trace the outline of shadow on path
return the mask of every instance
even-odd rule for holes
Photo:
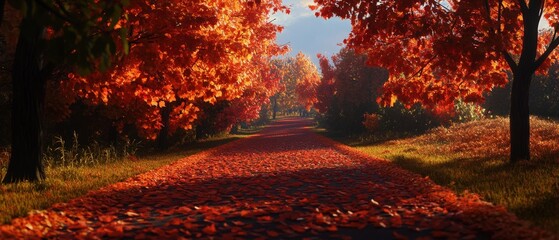
[[[310,120],[284,119],[273,124],[256,136],[234,142],[187,158],[176,163],[104,188],[64,204],[58,204],[49,210],[16,220],[11,224],[0,228],[0,237],[49,238],[75,238],[79,236],[87,238],[162,239],[183,237],[190,238],[216,238],[220,239],[255,238],[373,239],[442,238],[471,239],[532,239],[552,236],[521,221],[503,209],[479,200],[476,195],[457,196],[429,180],[396,167],[389,163],[366,156],[309,131]]]

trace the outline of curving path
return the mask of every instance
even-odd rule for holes
[[[323,239],[327,238],[382,239],[430,239],[434,238],[479,239],[538,239],[555,237],[518,219],[501,207],[497,207],[482,201],[474,194],[458,197],[449,190],[435,184],[430,180],[404,170],[384,161],[372,158],[333,141],[312,133],[310,120],[291,118],[275,122],[258,135],[191,156],[176,163],[92,192],[87,195],[13,221],[11,225],[0,226],[0,239],[19,238],[29,239],[40,238],[94,239],[98,238],[139,239],[213,238],[217,239],[294,238]]]

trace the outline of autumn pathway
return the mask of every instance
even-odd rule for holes
[[[174,164],[99,190],[65,204],[59,204],[47,211],[35,213],[27,218],[13,220],[13,224],[0,227],[0,238],[16,237],[29,239],[42,237],[61,238],[73,238],[80,236],[87,238],[148,238],[161,239],[182,237],[193,238],[303,238],[344,238],[348,237],[371,239],[431,237],[529,239],[549,237],[546,233],[528,226],[500,208],[479,201],[474,195],[458,198],[449,191],[434,184],[429,180],[399,169],[383,161],[372,159],[311,132],[309,120],[285,119],[275,123],[257,136],[241,140],[192,156]]]

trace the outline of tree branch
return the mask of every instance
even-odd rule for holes
[[[68,11],[64,6],[64,4],[59,0],[57,0],[55,1],[60,9],[61,9],[62,13],[69,17],[71,16],[70,12],[68,12]]]
[[[534,70],[538,69],[545,61],[549,56],[559,45],[559,38],[554,38],[549,45],[545,52],[534,62],[533,69]],[[554,35],[555,37],[555,32]]]
[[[513,73],[517,71],[518,65],[514,60],[510,54],[510,53],[505,50],[501,50],[503,51],[501,52],[506,61],[513,72]]]
[[[447,12],[451,13],[453,11],[439,2],[436,2],[435,4],[440,6],[441,7]]]
[[[489,0],[485,0],[484,3],[484,5],[486,9],[486,18],[489,24],[489,27],[492,34],[496,34],[497,32],[494,27],[492,23],[493,23],[493,20],[491,18],[491,9],[489,4]],[[500,26],[499,24],[499,28],[500,30]]]
[[[525,1],[526,0],[519,0],[519,5],[520,3],[521,10],[523,14],[527,14],[529,9]]]
[[[4,8],[6,0],[0,0],[0,25],[1,27],[4,17]]]
[[[417,72],[410,76],[410,78],[419,77],[423,74],[424,69],[435,59],[435,56],[431,57]]]
[[[65,16],[61,13],[45,2],[41,0],[34,0],[37,4],[49,12],[50,12],[60,19],[67,22],[71,24],[75,24],[75,22],[66,16]]]
[[[541,5],[539,10],[539,14],[538,14],[540,18],[538,19],[541,19],[542,15],[543,17],[545,6],[545,0],[542,0]]]

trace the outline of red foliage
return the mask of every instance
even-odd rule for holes
[[[364,119],[363,124],[367,130],[367,131],[372,132],[373,132],[379,128],[380,119],[378,114],[374,114],[373,113],[369,114],[364,114]]]
[[[461,98],[467,102],[479,103],[484,100],[483,93],[497,86],[502,86],[508,82],[507,70],[517,73],[526,72],[529,77],[536,70],[544,73],[555,57],[547,54],[558,54],[554,50],[559,44],[559,38],[552,29],[538,33],[538,22],[547,20],[554,29],[559,19],[559,1],[551,0],[518,1],[514,0],[492,1],[463,1],[458,0],[436,1],[409,0],[404,1],[322,0],[314,0],[315,5],[310,8],[316,11],[316,15],[326,18],[337,16],[352,21],[352,31],[345,41],[349,47],[368,55],[369,64],[387,68],[390,72],[390,79],[384,86],[385,94],[379,99],[384,105],[391,105],[397,99],[409,106],[419,102],[436,112],[450,112],[455,100]]]
[[[10,225],[0,226],[0,238],[38,239],[43,238],[84,238],[88,239],[105,238],[175,239],[180,237],[193,238],[267,238],[271,237],[292,238],[329,238],[362,237],[367,233],[382,238],[420,238],[439,237],[459,239],[483,238],[502,239],[551,239],[555,237],[518,219],[503,208],[483,201],[475,194],[456,195],[450,190],[437,185],[428,179],[401,169],[388,162],[370,157],[349,147],[312,133],[308,128],[313,122],[293,119],[286,119],[277,122],[257,136],[241,140],[194,155],[170,165],[91,192],[67,203],[58,204],[47,210],[33,213],[24,218],[15,219]]]
[[[127,10],[127,20],[118,23],[130,29],[130,53],[126,56],[114,59],[117,65],[107,73],[96,73],[86,77],[69,75],[70,81],[60,82],[60,88],[63,92],[75,94],[91,105],[107,105],[107,115],[115,120],[120,127],[127,123],[134,124],[141,134],[147,138],[155,138],[162,127],[161,109],[165,107],[171,108],[170,121],[170,134],[178,128],[191,129],[202,109],[197,104],[205,103],[214,104],[218,101],[235,101],[239,98],[243,98],[245,102],[256,101],[254,97],[259,94],[270,95],[269,91],[253,94],[275,79],[268,79],[268,59],[282,53],[286,50],[275,43],[276,33],[283,28],[268,21],[269,14],[274,11],[286,11],[280,0],[268,0],[253,4],[236,1],[194,0],[196,1],[160,1],[152,3],[148,1],[134,1]],[[235,121],[242,121],[253,116],[254,106],[236,108]]]
[[[319,54],[317,56],[319,60],[320,69],[322,74],[320,83],[317,88],[317,101],[314,106],[315,106],[317,110],[321,113],[326,113],[329,107],[332,102],[332,98],[335,93],[334,67],[330,63],[327,57],[323,55]]]
[[[318,101],[316,94],[317,87],[320,82],[320,77],[318,73],[318,69],[316,67],[308,57],[301,52],[299,52],[295,59],[294,65],[293,67],[297,77],[298,75],[296,90],[299,103],[308,111],[309,111],[314,104]]]

